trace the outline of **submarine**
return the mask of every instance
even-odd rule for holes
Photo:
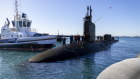
[[[38,55],[31,57],[33,58],[28,59],[29,62],[34,63],[49,62],[53,62],[62,60],[71,59],[69,58],[74,58],[88,54],[93,53],[95,53],[101,51],[106,50],[114,43],[119,41],[117,40],[115,40],[114,37],[113,37],[109,34],[105,34],[103,37],[99,36],[98,35],[98,40],[95,40],[96,36],[95,35],[95,25],[92,21],[92,11],[91,6],[88,6],[87,9],[87,13],[85,17],[82,19],[84,19],[83,30],[83,34],[84,40],[83,40],[79,42],[74,42],[71,44],[67,44],[66,46],[62,46],[50,49],[47,50],[43,52],[38,54]]]

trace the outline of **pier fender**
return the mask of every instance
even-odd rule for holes
[[[114,64],[110,66],[101,72],[97,78],[98,79],[140,79],[140,58],[130,58],[132,59],[127,59],[120,62]]]

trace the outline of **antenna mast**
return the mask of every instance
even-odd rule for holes
[[[18,20],[19,19],[19,15],[18,6],[19,8],[18,2],[19,1],[15,0],[15,12],[16,16],[15,14],[15,20]]]

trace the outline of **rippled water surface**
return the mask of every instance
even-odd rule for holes
[[[122,60],[130,58],[137,57],[138,54],[140,54],[140,38],[120,38],[120,41],[112,45],[108,50],[99,52],[95,54],[91,54],[77,58],[68,60],[55,62],[51,63],[28,63],[27,60],[28,59],[33,56],[37,54],[39,53],[37,52],[28,52],[10,51],[0,51],[0,79],[96,79],[96,78],[101,71],[112,64]]]

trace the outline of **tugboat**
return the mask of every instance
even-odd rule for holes
[[[14,20],[12,22],[13,27],[11,29],[9,25],[10,25],[10,22],[7,17],[6,21],[7,19],[7,21],[1,29],[0,42],[0,50],[4,49],[5,50],[19,50],[32,51],[45,50],[49,48],[54,46],[55,45],[57,36],[53,35],[45,34],[37,33],[37,32],[32,30],[31,27],[31,25],[32,21],[28,19],[27,14],[23,13],[19,14],[18,7],[18,2],[19,1],[15,0],[15,11]]]

